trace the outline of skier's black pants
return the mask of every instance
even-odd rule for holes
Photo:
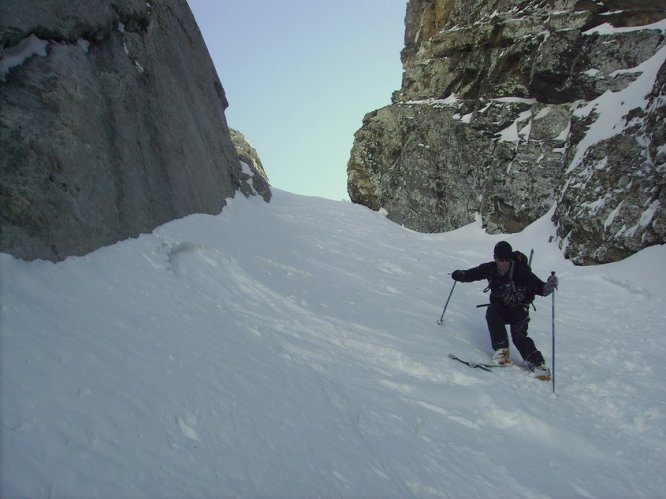
[[[531,362],[537,365],[544,363],[543,355],[537,349],[533,340],[528,337],[529,311],[529,306],[506,307],[497,303],[492,303],[487,307],[486,317],[491,339],[493,349],[505,348],[509,347],[507,331],[505,325],[509,323],[512,340],[524,360]]]

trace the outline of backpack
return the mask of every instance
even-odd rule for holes
[[[515,249],[512,253],[512,260],[513,260],[526,266],[527,266],[527,268],[531,270],[530,261],[527,256],[523,253]]]
[[[535,296],[534,291],[523,288],[517,288],[513,279],[513,273],[516,262],[525,266],[531,271],[530,260],[525,254],[515,249],[512,253],[512,260],[513,260],[510,271],[509,278],[511,282],[512,293],[514,298],[518,303],[522,302],[528,304],[533,302]],[[533,249],[531,253],[533,255]]]

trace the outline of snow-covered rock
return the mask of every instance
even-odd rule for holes
[[[242,169],[242,173],[241,177],[242,183],[240,187],[241,192],[246,195],[254,195],[258,194],[262,196],[266,202],[270,202],[271,196],[270,183],[258,153],[243,134],[237,130],[230,128],[229,131],[232,142],[238,154]]]
[[[666,242],[666,225],[664,220],[665,102],[663,66],[666,59],[664,4],[626,1],[612,9],[597,2],[584,5],[568,0],[549,2],[411,0],[407,6],[402,89],[394,93],[393,104],[366,115],[362,128],[357,133],[348,166],[348,188],[351,200],[376,209],[384,206],[391,219],[420,231],[441,232],[472,222],[479,213],[487,230],[492,233],[520,230],[556,206],[557,235],[567,256],[577,263],[597,263],[619,260],[644,247]]]

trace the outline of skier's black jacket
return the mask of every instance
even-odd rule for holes
[[[503,275],[499,273],[495,262],[484,263],[476,267],[463,271],[460,282],[472,282],[485,279],[489,280],[490,302],[510,307],[527,305],[533,301],[535,295],[547,296],[544,292],[544,283],[525,265],[512,259],[511,264],[513,269]]]

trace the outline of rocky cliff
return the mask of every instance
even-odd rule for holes
[[[237,130],[229,128],[229,131],[232,142],[236,150],[241,164],[242,172],[242,179],[245,181],[240,190],[246,196],[260,194],[266,202],[269,202],[272,196],[269,180],[259,156],[256,150],[249,142],[243,134]]]
[[[446,231],[471,222],[479,213],[488,232],[517,232],[555,207],[553,216],[560,245],[575,263],[585,264],[615,261],[649,245],[666,243],[666,119],[666,0],[575,1],[571,0],[410,0],[407,4],[402,88],[393,95],[393,104],[367,114],[356,136],[348,166],[348,191],[353,202],[387,210],[389,218],[414,229],[429,232]]]
[[[227,101],[203,40],[185,0],[162,0],[158,2],[139,0],[1,0],[0,15],[0,250],[25,259],[43,258],[53,260],[86,253],[98,247],[151,230],[159,224],[196,212],[217,214],[237,190],[252,192],[251,171],[242,166],[231,140],[224,115]],[[262,196],[270,198],[267,182]]]

